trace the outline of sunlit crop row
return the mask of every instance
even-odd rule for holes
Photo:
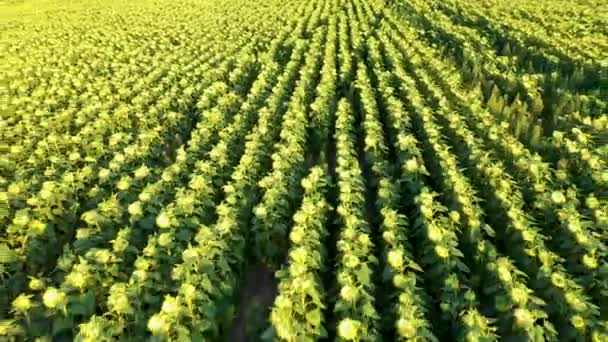
[[[159,2],[150,0],[94,2],[61,0],[37,3],[28,0],[0,4],[1,55],[0,61],[0,341],[219,341],[223,340],[308,341],[606,341],[608,337],[608,198],[606,64],[608,33],[597,16],[608,12],[602,1],[540,3],[527,0],[422,1],[336,0],[246,2],[241,0]]]

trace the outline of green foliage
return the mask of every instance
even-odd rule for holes
[[[331,339],[338,341],[606,341],[608,296],[608,159],[605,73],[606,30],[596,18],[606,11],[604,1],[552,1],[549,11],[546,3],[523,0],[424,1],[334,0],[252,2],[243,0],[111,1],[50,0],[46,1],[1,1],[0,108],[0,340],[153,341],[216,341],[243,334],[252,339],[301,342]],[[259,263],[276,272],[277,293],[271,306],[239,307],[245,269]],[[246,332],[232,331],[235,316],[250,321]]]

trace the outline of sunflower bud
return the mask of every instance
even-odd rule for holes
[[[398,274],[393,277],[393,283],[396,288],[399,288],[404,289],[407,285],[408,280],[407,279],[404,275],[400,274]]]
[[[498,265],[497,269],[498,277],[503,283],[505,283],[510,284],[512,281],[512,277],[510,271],[506,266],[502,265]]]
[[[142,179],[150,175],[150,171],[148,167],[146,165],[142,165],[141,167],[137,169],[134,173],[135,178],[138,179]]]
[[[174,296],[167,295],[164,300],[162,306],[161,311],[169,315],[174,316],[178,315],[181,309],[180,304],[177,298],[173,297]]]
[[[393,243],[394,242],[396,238],[394,233],[390,231],[385,231],[382,235],[383,239],[387,242],[389,243]]]
[[[417,172],[419,168],[417,160],[414,158],[413,158],[406,161],[405,166],[406,171],[413,173]]]
[[[528,300],[528,294],[525,288],[517,287],[516,287],[511,290],[511,297],[514,303],[518,305],[522,306],[526,304]]]
[[[449,251],[446,247],[442,246],[436,246],[435,249],[435,251],[439,258],[446,259],[449,257]]]
[[[459,223],[460,221],[460,214],[456,211],[450,211],[449,216],[455,223]]]
[[[267,211],[265,207],[261,205],[255,208],[254,213],[256,217],[262,219],[266,217],[267,215]]]
[[[171,221],[169,217],[166,213],[162,212],[157,216],[156,221],[157,226],[164,229],[169,228],[171,225]]]
[[[117,188],[122,191],[126,191],[130,188],[131,178],[127,176],[123,176],[119,181],[117,184]]]
[[[358,296],[358,292],[357,288],[354,287],[349,285],[343,286],[340,292],[340,295],[343,300],[349,303],[353,303],[357,300]]]
[[[566,203],[566,199],[567,200],[565,196],[562,192],[558,191],[554,191],[551,195],[551,198],[554,203],[558,204],[562,204]]]
[[[427,234],[428,238],[433,242],[437,242],[441,241],[442,237],[442,232],[440,228],[434,225],[431,225],[428,229]]]
[[[358,336],[361,323],[358,321],[350,319],[344,319],[339,323],[338,328],[338,335],[342,338],[346,340],[356,340]]]
[[[302,229],[294,229],[290,234],[290,240],[295,244],[300,244],[304,239],[305,235]]]
[[[163,233],[159,235],[158,240],[158,244],[162,247],[167,247],[171,245],[173,241],[173,234],[169,233]]]
[[[579,315],[573,315],[570,320],[570,321],[574,328],[579,329],[577,330],[582,330],[584,329],[586,324],[584,318]]]
[[[359,259],[355,256],[351,255],[347,255],[345,256],[344,257],[344,262],[346,266],[346,267],[353,268],[357,267],[360,263]]]
[[[98,176],[98,178],[103,182],[107,180],[110,176],[111,175],[111,171],[108,169],[103,168],[99,171]]]
[[[148,329],[152,332],[153,335],[158,336],[166,336],[170,329],[170,323],[168,318],[164,313],[159,313],[152,316],[149,320],[147,325]]]
[[[551,281],[553,285],[559,288],[563,288],[565,286],[566,282],[566,280],[563,275],[562,275],[558,273],[553,273],[551,276]]]
[[[143,216],[143,209],[140,201],[135,201],[128,206],[128,211],[131,216],[135,218],[137,218]]]
[[[519,308],[514,310],[513,315],[516,324],[520,327],[526,329],[528,329],[532,327],[534,323],[535,319],[534,319],[532,314],[527,309]]]
[[[413,339],[416,335],[416,327],[414,323],[409,320],[408,320],[401,318],[396,323],[396,327],[398,335],[401,337],[409,339]]]
[[[404,259],[403,252],[400,250],[392,250],[388,253],[387,257],[389,265],[394,268],[397,269],[401,269],[403,266]]]
[[[51,287],[46,290],[43,296],[43,302],[45,306],[51,309],[64,309],[67,304],[67,297],[65,293],[55,288]]]
[[[34,291],[40,291],[44,289],[45,288],[45,284],[43,280],[36,278],[32,277],[30,280],[29,284],[29,288]]]
[[[28,233],[29,232],[30,232],[37,236],[43,235],[46,232],[47,228],[47,224],[43,222],[38,220],[34,220],[30,222]]]
[[[12,307],[15,312],[24,313],[28,311],[32,308],[33,305],[31,299],[31,295],[20,294],[12,303]]]
[[[598,260],[594,256],[589,254],[585,254],[584,256],[583,254],[583,263],[585,266],[586,267],[590,269],[596,269],[598,266]]]

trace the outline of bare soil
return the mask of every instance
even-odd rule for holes
[[[268,315],[271,307],[277,294],[277,282],[274,276],[274,273],[262,264],[258,263],[249,267],[244,278],[244,285],[241,290],[237,316],[228,335],[227,342],[247,342],[260,341],[259,336],[267,326]]]

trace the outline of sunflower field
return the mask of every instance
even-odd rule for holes
[[[4,0],[0,6],[0,341],[237,341],[467,341],[544,341],[608,342],[608,2],[602,0],[257,0]]]

